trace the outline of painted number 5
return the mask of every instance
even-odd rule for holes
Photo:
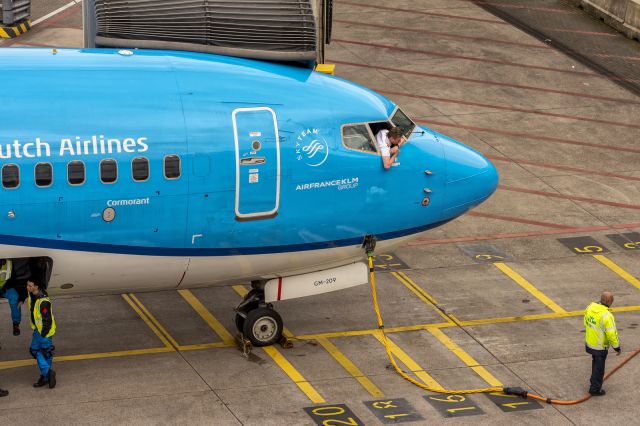
[[[575,251],[581,253],[586,253],[603,252],[603,248],[599,246],[586,246],[582,248],[577,247],[573,247]]]

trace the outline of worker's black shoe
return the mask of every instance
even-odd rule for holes
[[[20,335],[20,328],[18,323],[13,323],[13,335],[16,336]]]
[[[593,396],[604,396],[606,393],[607,392],[603,389],[602,389],[598,391],[589,391],[589,393]]]
[[[6,390],[2,389],[0,389],[0,397],[4,397],[8,395],[10,393]]]
[[[48,384],[50,389],[54,388],[56,385],[56,374],[54,370],[50,369],[48,373]]]
[[[46,385],[47,383],[44,376],[40,376],[37,382],[33,384],[33,387],[38,388]]]

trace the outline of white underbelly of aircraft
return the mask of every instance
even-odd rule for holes
[[[251,279],[268,279],[280,276],[292,276],[336,267],[365,260],[364,250],[358,245],[315,250],[251,255],[187,257],[149,256],[89,252],[0,245],[0,257],[12,258],[45,256],[53,259],[52,272],[48,288],[52,295],[111,292],[145,291],[248,283]],[[420,235],[413,235],[378,242],[376,253],[382,253]]]

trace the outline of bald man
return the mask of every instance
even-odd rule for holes
[[[611,346],[620,356],[621,350],[614,318],[610,310],[614,300],[614,295],[610,292],[606,291],[602,293],[600,303],[594,302],[587,307],[584,318],[584,325],[586,329],[585,341],[586,345],[586,351],[592,355],[592,372],[590,383],[589,393],[594,396],[600,396],[605,395],[605,391],[602,387],[606,358],[608,354],[608,347]]]

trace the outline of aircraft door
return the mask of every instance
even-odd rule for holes
[[[236,183],[235,208],[236,220],[250,220],[271,218],[277,215],[279,205],[280,175],[280,150],[276,114],[271,108],[267,107],[237,108],[232,113],[236,154]]]

